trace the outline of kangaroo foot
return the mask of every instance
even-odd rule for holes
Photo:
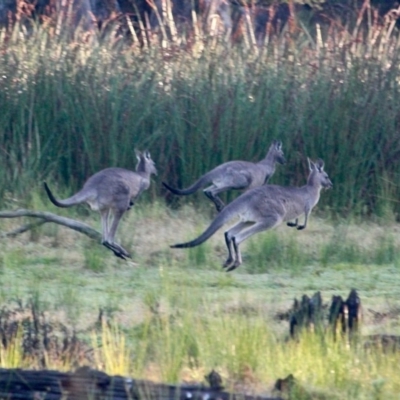
[[[298,218],[296,218],[294,222],[287,222],[287,226],[292,227],[297,227],[298,225]]]
[[[114,255],[121,259],[126,260],[127,258],[131,258],[131,255],[121,246],[115,243],[111,243],[106,241],[101,242],[104,246],[112,251],[113,251]]]
[[[225,268],[229,268],[234,262],[233,258],[228,258],[225,262],[222,267]]]
[[[211,200],[212,200],[218,212],[220,212],[225,206],[225,205],[221,199],[216,196],[215,196],[209,191],[204,191],[204,194]]]
[[[225,203],[218,197],[213,197],[212,199],[215,205],[218,212],[223,211],[221,210],[225,207]]]
[[[226,272],[228,272],[232,271],[237,268],[242,264],[236,260],[230,267],[226,269]]]
[[[225,205],[224,203],[220,204],[218,204],[216,203],[215,205],[218,212],[221,212],[222,210],[225,206]]]
[[[306,225],[299,225],[297,228],[297,230],[301,230],[305,229]]]

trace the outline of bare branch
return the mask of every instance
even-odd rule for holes
[[[33,229],[46,223],[48,221],[41,220],[43,221],[40,221],[33,223],[22,225],[14,230],[13,230],[9,232],[2,233],[1,232],[0,237],[14,237],[27,231]]]
[[[4,211],[0,212],[0,218],[12,218],[29,217],[41,219],[41,222],[23,225],[16,229],[10,232],[1,234],[2,237],[6,237],[15,236],[28,230],[48,222],[52,222],[77,231],[89,237],[94,240],[101,242],[102,234],[84,223],[48,212],[28,210],[26,208],[13,211]]]

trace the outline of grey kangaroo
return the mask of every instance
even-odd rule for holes
[[[87,203],[93,211],[100,211],[102,226],[102,244],[106,247],[113,251],[116,256],[123,259],[130,258],[130,254],[121,246],[113,241],[120,221],[124,213],[132,207],[135,201],[143,191],[149,188],[151,174],[157,174],[157,170],[149,152],[135,152],[138,160],[135,172],[121,168],[108,168],[100,171],[90,177],[85,183],[82,189],[71,197],[64,200],[56,200],[45,181],[44,186],[50,200],[55,205],[59,207],[68,207],[83,203]],[[112,221],[110,225],[109,221],[112,215]]]
[[[173,245],[172,248],[184,248],[197,246],[204,242],[214,234],[217,230],[234,217],[239,217],[240,221],[225,232],[225,240],[228,251],[228,257],[223,266],[229,272],[241,265],[242,261],[239,245],[246,239],[255,234],[275,227],[290,220],[296,220],[289,226],[295,226],[300,230],[306,228],[310,213],[319,200],[321,188],[332,188],[332,183],[324,169],[324,163],[321,159],[314,163],[308,159],[310,172],[308,177],[307,184],[301,187],[286,187],[275,185],[266,185],[249,190],[227,205],[216,217],[204,233],[191,242]],[[305,220],[303,225],[298,225],[298,217],[305,214]]]
[[[206,185],[211,183],[212,184],[203,190],[204,194],[213,201],[218,212],[222,210],[225,206],[223,202],[217,195],[221,192],[232,189],[251,189],[262,185],[268,181],[274,173],[276,163],[285,164],[286,160],[283,153],[281,141],[273,141],[265,158],[257,163],[242,161],[230,161],[222,164],[213,169],[202,176],[194,183],[186,189],[176,189],[163,182],[164,186],[173,193],[179,195],[190,195]]]

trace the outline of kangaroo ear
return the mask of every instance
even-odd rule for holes
[[[281,150],[282,146],[282,142],[280,141],[275,141],[275,145],[278,150]]]
[[[310,159],[307,157],[308,164],[310,172],[311,171],[316,170],[316,166],[314,162]]]
[[[149,151],[147,150],[145,150],[144,154],[147,159],[151,159],[151,156]]]
[[[135,154],[138,161],[142,160],[141,159],[142,154],[139,150],[135,149]]]
[[[316,165],[320,172],[322,172],[324,168],[324,161],[322,159],[318,159],[316,163]]]

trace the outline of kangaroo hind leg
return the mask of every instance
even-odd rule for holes
[[[217,178],[213,180],[213,184],[203,190],[206,196],[210,198],[214,203],[218,212],[219,212],[226,206],[223,202],[218,196],[218,194],[225,191],[235,189],[233,190],[247,189],[251,183],[251,178],[248,174],[242,173],[238,173],[234,171],[228,170],[224,175]]]
[[[117,210],[119,211],[114,211],[113,221],[109,230],[105,234],[105,238],[103,235],[103,240],[102,244],[106,247],[113,251],[116,256],[123,259],[131,258],[130,254],[121,246],[113,241],[120,221],[125,211],[121,211]],[[103,214],[102,217],[103,219]]]
[[[243,229],[248,226],[253,225],[253,223],[251,222],[245,221],[240,221],[229,229],[229,230],[225,232],[225,239],[226,245],[228,249],[228,257],[224,264],[223,263],[223,268],[228,268],[227,271],[231,270],[229,269],[235,261],[233,254],[235,252],[236,255],[235,243],[234,245],[233,239],[234,235],[239,232]]]
[[[218,212],[220,212],[225,206],[224,202],[217,196],[218,193],[223,191],[227,189],[219,190],[215,185],[211,185],[203,190],[203,192],[214,204]]]
[[[109,232],[109,221],[110,209],[108,208],[100,211],[101,218],[102,232],[102,242],[105,242],[107,239]]]
[[[227,272],[234,270],[242,264],[242,260],[241,253],[239,247],[240,243],[247,239],[251,236],[255,234],[266,230],[271,229],[281,224],[282,220],[281,216],[272,216],[272,215],[265,218],[261,221],[257,222],[248,228],[241,231],[236,234],[232,237],[233,246],[235,251],[235,260],[231,267],[227,269]]]
[[[233,264],[228,268],[227,267],[226,272],[228,272],[232,271],[238,267],[242,264],[242,258],[240,250],[235,238],[234,236],[232,239],[232,243],[234,248],[235,254],[235,260]]]
[[[308,208],[305,212],[305,219],[303,225],[299,225],[297,228],[298,230],[302,230],[306,228],[307,226],[308,218],[310,214],[310,210]]]

